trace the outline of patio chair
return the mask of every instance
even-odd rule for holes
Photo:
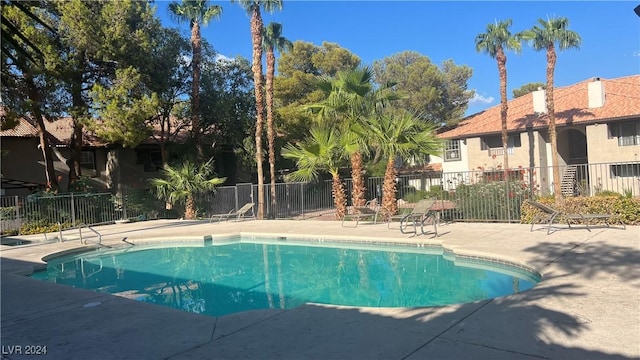
[[[532,219],[530,231],[533,231],[534,225],[539,221],[543,222],[547,227],[547,234],[550,234],[552,225],[555,220],[559,218],[565,219],[570,229],[572,229],[571,224],[572,221],[581,223],[585,225],[587,230],[592,231],[589,227],[589,222],[593,220],[602,220],[608,228],[610,225],[610,220],[615,216],[612,214],[606,214],[602,213],[598,214],[592,214],[570,213],[559,210],[545,204],[532,200],[526,200],[527,203],[541,211],[536,214]],[[620,221],[624,229],[626,229],[624,222]]]
[[[400,220],[400,231],[405,234],[412,233],[416,236],[418,234],[417,230],[419,224],[422,234],[426,234],[424,226],[430,218],[433,223],[435,236],[438,236],[437,231],[437,226],[438,218],[437,213],[431,211],[431,207],[435,204],[435,200],[431,199],[423,199],[416,203],[411,213],[405,214],[400,214],[388,216],[388,228],[391,228],[391,223]],[[411,226],[413,227],[413,231],[404,231]]]
[[[232,210],[228,213],[224,214],[217,214],[211,215],[209,222],[210,223],[215,219],[217,219],[217,222],[221,222],[223,220],[228,220],[232,218],[239,220],[244,217],[245,217],[248,212],[254,207],[254,203],[247,203],[240,208],[236,211]]]
[[[352,227],[357,227],[361,220],[373,220],[373,224],[376,224],[379,211],[379,206],[375,205],[372,209],[368,204],[372,204],[369,202],[365,206],[361,207],[354,207],[353,210],[354,212],[350,214],[344,214],[341,225],[343,227],[347,227],[345,225],[345,221],[351,221],[355,220],[355,226]]]

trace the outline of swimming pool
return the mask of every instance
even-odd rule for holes
[[[457,256],[443,251],[441,247],[394,246],[296,240],[259,238],[243,239],[239,237],[213,241],[204,240],[175,243],[164,242],[130,246],[123,249],[103,249],[49,260],[46,270],[34,273],[32,277],[61,284],[108,293],[206,315],[217,316],[258,309],[289,309],[308,302],[350,306],[383,307],[411,307],[434,306],[468,302],[503,296],[527,290],[540,280],[539,275],[529,269],[515,265]]]

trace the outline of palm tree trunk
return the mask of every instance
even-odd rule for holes
[[[261,220],[264,219],[264,178],[262,164],[263,164],[262,145],[263,120],[264,108],[264,102],[262,78],[262,36],[263,22],[261,18],[260,11],[258,6],[254,6],[251,21],[251,30],[253,50],[252,68],[254,79],[254,87],[256,103],[256,127],[255,131],[256,159],[258,187],[258,206],[257,219]]]
[[[397,174],[396,175],[395,161],[393,156],[390,156],[388,160],[385,172],[383,183],[383,195],[382,206],[387,210],[388,214],[394,215],[398,210],[396,196],[396,192],[397,192],[395,179]]]
[[[557,145],[557,138],[554,99],[554,75],[556,60],[557,59],[553,42],[547,48],[547,71],[546,75],[547,79],[547,93],[546,102],[549,119],[549,134],[551,145],[552,157],[553,179],[555,202],[562,201],[559,161],[559,157]]]
[[[191,105],[192,130],[196,155],[197,163],[201,163],[204,158],[203,148],[202,147],[200,133],[201,133],[199,117],[199,95],[200,77],[201,73],[200,69],[201,57],[201,42],[200,27],[199,23],[194,21],[191,30],[191,40],[193,57],[192,62],[192,70],[193,80],[192,84]]]
[[[185,219],[191,220],[195,219],[196,213],[196,209],[195,200],[193,196],[194,195],[188,195],[186,199],[185,206]]]
[[[336,219],[342,219],[346,213],[346,198],[343,185],[341,181],[338,173],[332,173],[332,191],[334,199],[334,203],[336,208]]]
[[[275,56],[273,48],[269,48],[266,55],[267,65],[266,88],[266,101],[267,123],[268,153],[269,158],[270,180],[270,189],[271,211],[274,219],[277,205],[276,192],[275,155],[275,142],[274,119],[274,113],[273,96],[274,92],[273,83],[275,72]]]
[[[352,205],[355,206],[361,207],[366,204],[365,189],[363,171],[363,163],[362,154],[360,151],[356,151],[351,155],[352,175]]]
[[[502,137],[503,155],[503,166],[505,173],[505,180],[507,180],[509,166],[508,161],[508,141],[507,120],[508,112],[507,89],[507,76],[506,65],[507,59],[501,47],[497,50],[497,58],[500,81],[501,109],[500,113],[501,115]]]

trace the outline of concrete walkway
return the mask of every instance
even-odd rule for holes
[[[441,245],[459,254],[491,256],[536,268],[544,279],[532,290],[502,298],[452,306],[425,308],[357,308],[309,304],[290,310],[263,310],[218,317],[202,316],[133,300],[45,282],[22,276],[44,265],[42,258],[50,254],[81,247],[76,231],[63,233],[65,241],[42,244],[43,236],[21,236],[20,240],[33,242],[20,246],[1,246],[1,334],[3,359],[324,359],[640,359],[640,227],[573,229],[560,226],[549,236],[544,229],[530,232],[528,225],[456,223],[442,226],[438,239],[423,235],[412,237],[387,228],[386,224],[361,224],[356,228],[343,228],[335,221],[249,221],[212,224],[195,221],[161,220],[103,226],[96,229],[103,235],[103,243],[110,246],[149,239],[230,235],[274,234],[329,239],[338,238],[362,241],[411,242]],[[46,346],[47,355],[25,356],[26,350],[38,350],[32,346]],[[85,231],[84,236],[96,240]]]

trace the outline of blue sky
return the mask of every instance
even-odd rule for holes
[[[405,50],[412,50],[428,57],[437,65],[450,58],[458,65],[467,65],[473,69],[473,75],[468,84],[470,89],[476,90],[478,96],[469,104],[468,115],[499,104],[499,82],[496,61],[485,54],[476,52],[474,41],[477,34],[485,32],[487,24],[498,20],[513,19],[512,32],[528,29],[537,23],[537,19],[551,17],[565,17],[569,19],[569,29],[578,32],[582,39],[581,48],[559,52],[555,75],[555,85],[559,88],[594,77],[613,78],[640,73],[640,18],[632,11],[639,1],[450,1],[284,1],[284,10],[272,14],[262,13],[265,25],[272,21],[283,23],[284,36],[293,41],[300,40],[320,45],[324,41],[337,43],[360,57],[364,65]],[[229,57],[239,55],[251,60],[251,44],[248,14],[237,4],[226,1],[212,1],[223,8],[222,17],[202,29],[202,34],[220,54]],[[545,82],[546,53],[533,51],[528,44],[524,44],[520,54],[507,53],[508,95],[511,99],[512,90],[530,82]],[[174,23],[167,12],[169,1],[156,1],[157,13],[166,27],[179,27],[184,34],[188,35],[188,25]]]

